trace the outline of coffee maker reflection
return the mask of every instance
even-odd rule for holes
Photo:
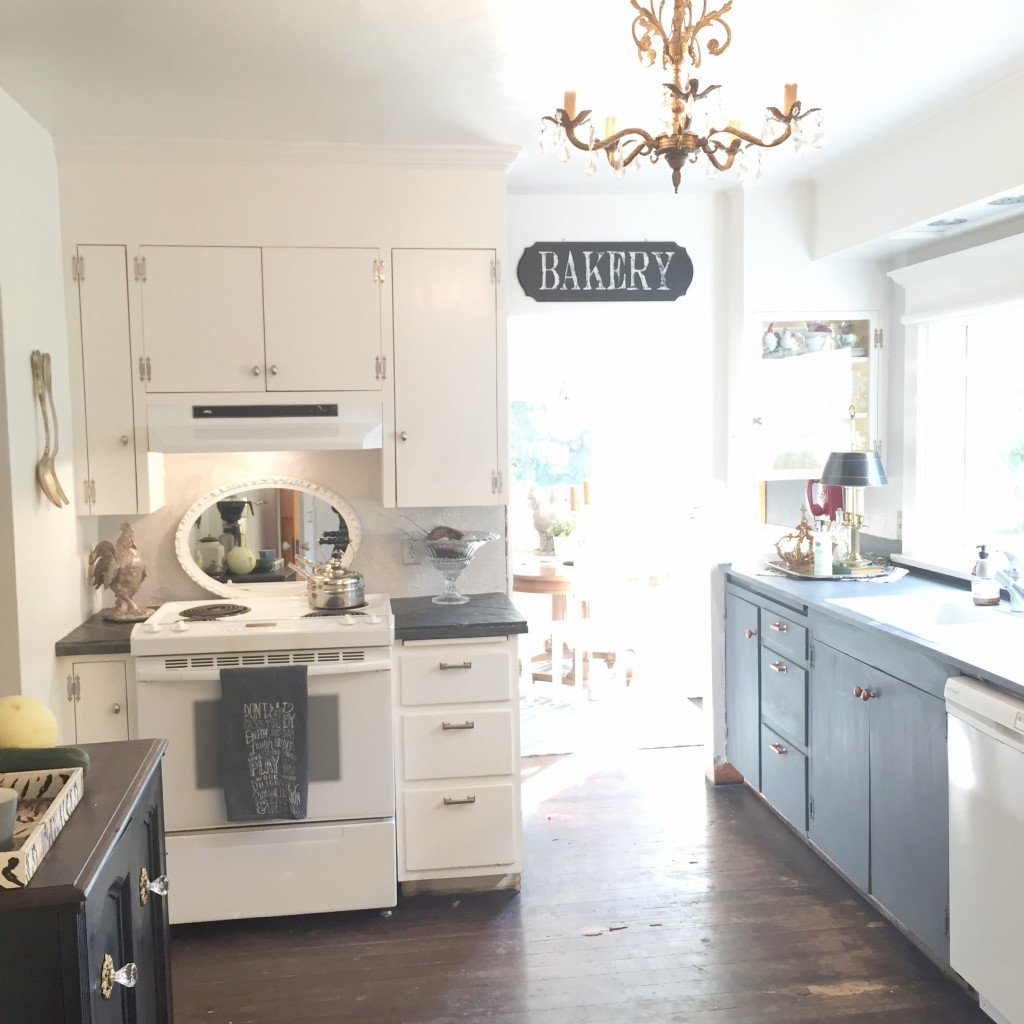
[[[224,528],[224,532],[219,539],[224,546],[225,554],[233,548],[245,546],[246,521],[242,518],[247,505],[250,513],[254,512],[253,506],[250,500],[237,498],[223,500],[216,503]]]

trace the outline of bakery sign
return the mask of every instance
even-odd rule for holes
[[[599,301],[672,301],[685,294],[693,278],[693,264],[684,248],[672,242],[539,242],[525,249],[518,263],[517,275],[524,292],[538,302]]]

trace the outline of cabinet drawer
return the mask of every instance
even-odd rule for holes
[[[803,833],[807,831],[807,757],[787,741],[766,726],[762,726],[761,774],[763,795],[780,814]]]
[[[807,738],[807,671],[795,662],[767,648],[762,648],[760,656],[761,702],[762,720],[802,747],[806,746]]]
[[[807,627],[802,619],[788,617],[768,608],[761,608],[761,642],[774,650],[802,662],[806,662],[807,654]]]
[[[405,779],[452,778],[469,776],[510,775],[513,770],[512,713],[510,709],[491,709],[449,713],[407,714],[402,716],[402,739]]]
[[[511,691],[511,654],[506,650],[497,650],[471,645],[448,645],[402,652],[397,659],[402,705],[425,705],[481,701],[509,701]]]
[[[408,791],[404,794],[405,867],[409,871],[506,865],[515,860],[515,802],[512,782],[469,786],[454,782],[447,787]]]

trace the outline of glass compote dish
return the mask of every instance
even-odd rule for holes
[[[497,533],[463,532],[459,538],[442,537],[435,539],[425,538],[420,542],[431,564],[441,575],[443,582],[443,589],[440,594],[432,598],[432,602],[438,604],[461,604],[469,602],[469,597],[459,593],[456,587],[456,581],[460,575],[471,562],[477,550],[486,543],[498,538]]]

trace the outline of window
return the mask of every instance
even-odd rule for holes
[[[1024,308],[1018,304],[920,324],[917,329],[916,418],[908,431],[911,435],[910,454],[913,464],[912,498],[905,513],[904,551],[910,556],[935,564],[967,570],[974,561],[976,545],[984,543],[993,549],[1010,550],[1024,558],[1024,351],[1019,330]]]

